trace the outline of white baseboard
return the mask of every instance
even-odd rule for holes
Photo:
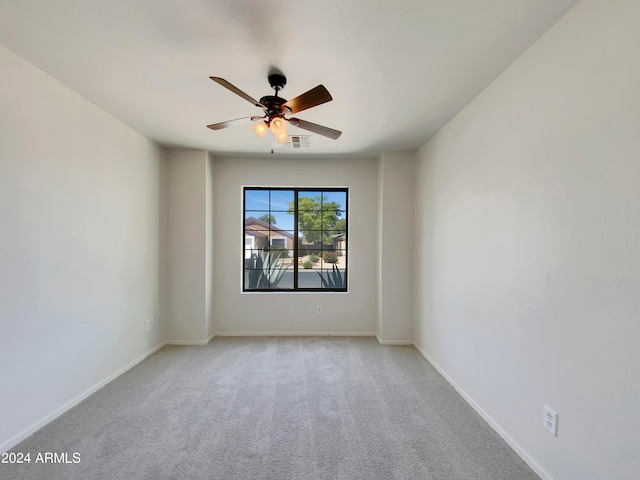
[[[0,445],[0,452],[6,452],[43,427],[78,404],[85,399],[148,357],[162,348],[166,344],[163,342],[142,355],[122,368],[75,397],[36,422],[21,432]]]
[[[526,450],[519,445],[478,403],[459,385],[417,344],[413,342],[413,345],[421,354],[447,381],[465,400],[507,443],[543,480],[554,480],[552,476],[537,463]]]
[[[370,332],[219,332],[215,335],[219,337],[237,336],[241,337],[252,336],[264,337],[283,336],[325,336],[370,337],[376,336],[376,333]]]
[[[376,338],[378,341],[380,345],[399,346],[404,346],[408,345],[413,346],[415,342],[408,340],[385,340],[381,338],[378,334],[376,334]]]
[[[215,334],[213,334],[205,340],[198,341],[180,340],[169,340],[164,343],[166,345],[173,345],[194,346],[203,346],[209,344],[212,339],[214,338]]]

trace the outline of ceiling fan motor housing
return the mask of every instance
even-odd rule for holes
[[[266,107],[267,107],[267,114],[270,122],[273,118],[282,117],[286,112],[282,110],[282,105],[288,101],[278,96],[278,91],[284,88],[286,84],[286,77],[279,73],[273,73],[268,76],[269,85],[275,90],[275,95],[269,96],[265,96],[260,99],[260,103]]]
[[[265,96],[260,99],[260,103],[266,107],[268,116],[271,119],[275,117],[282,117],[286,112],[282,110],[282,105],[286,103],[287,100],[277,96]]]

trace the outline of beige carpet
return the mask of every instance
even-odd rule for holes
[[[69,462],[77,451],[81,463],[57,464],[0,465],[1,479],[112,479],[125,480],[146,479],[295,480],[377,479],[498,480],[536,480],[540,479],[412,347],[381,346],[372,338],[311,337],[261,338],[220,338],[203,347],[165,347],[14,448],[13,452],[31,453],[32,460],[41,452],[68,453]]]

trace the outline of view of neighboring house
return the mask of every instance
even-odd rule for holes
[[[346,251],[347,245],[347,237],[346,233],[343,233],[333,236],[333,247],[336,252],[338,256],[343,256]]]
[[[292,256],[294,247],[294,236],[292,232],[282,230],[266,222],[254,217],[245,218],[245,258],[250,258],[253,252],[269,247],[286,248],[289,252],[289,256]]]
[[[252,254],[260,250],[273,247],[288,250],[288,257],[293,256],[295,238],[293,232],[280,229],[269,223],[254,217],[245,218],[245,258],[250,258]],[[347,238],[345,233],[336,234],[332,239],[332,245],[319,246],[311,242],[307,242],[302,238],[298,239],[298,247],[300,251],[307,254],[330,250],[335,251],[338,256],[343,256],[347,246]]]

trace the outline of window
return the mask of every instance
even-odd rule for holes
[[[243,192],[244,244],[243,267],[243,291],[264,291],[275,292],[298,291],[320,291],[347,292],[347,222],[348,188],[288,188],[244,187]]]
[[[285,238],[273,238],[272,236],[271,241],[271,246],[274,247],[279,247],[284,248],[285,246]]]

